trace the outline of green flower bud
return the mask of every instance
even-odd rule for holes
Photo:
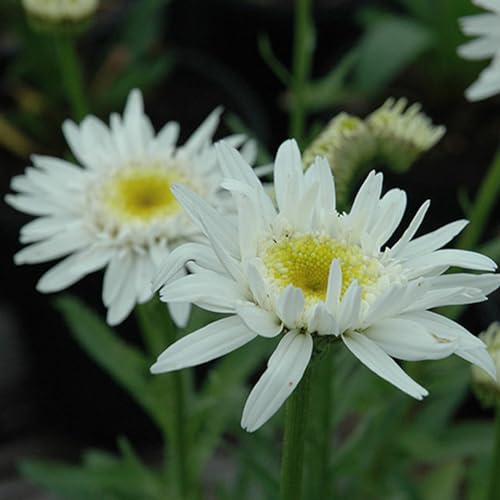
[[[400,172],[406,171],[419,156],[437,143],[445,133],[445,126],[434,126],[429,117],[420,111],[421,107],[420,103],[415,103],[406,109],[407,101],[404,97],[397,100],[390,98],[385,103],[366,118],[366,122],[377,141],[380,159],[393,169]]]
[[[376,142],[371,132],[362,120],[354,116],[345,113],[341,113],[330,121],[328,125],[303,153],[303,161],[305,168],[309,167],[317,156],[322,156],[326,157],[334,173],[338,200],[343,203],[349,192],[350,185],[356,173],[371,160],[375,157],[376,149]]]
[[[474,392],[480,401],[486,406],[494,406],[500,404],[500,383],[494,380],[482,369],[472,365],[472,379]],[[496,322],[478,336],[486,345],[488,351],[495,363],[497,373],[500,373],[500,323]]]

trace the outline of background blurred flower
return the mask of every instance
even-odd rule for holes
[[[500,386],[498,381],[492,380],[484,370],[476,366],[471,367],[472,373],[473,387],[479,399],[487,406],[493,406],[500,401]],[[488,351],[496,365],[497,373],[500,373],[500,323],[495,322],[485,331],[480,334],[479,338],[486,344]]]
[[[392,358],[407,360],[441,359],[453,353],[480,366],[495,378],[495,366],[481,341],[455,322],[427,310],[449,304],[467,304],[481,301],[500,285],[499,275],[458,273],[443,275],[451,265],[476,270],[492,271],[497,267],[491,259],[473,251],[440,249],[465,227],[466,221],[460,220],[414,239],[429,206],[428,200],[422,205],[400,238],[390,247],[385,246],[400,224],[406,207],[406,193],[393,188],[382,197],[382,174],[370,173],[356,195],[350,212],[341,214],[336,211],[335,187],[330,167],[324,158],[318,158],[304,173],[301,155],[296,143],[291,139],[280,146],[275,161],[276,209],[250,167],[235,150],[222,143],[216,147],[226,179],[223,185],[232,192],[238,207],[238,227],[185,186],[173,186],[178,200],[207,236],[211,245],[179,246],[168,258],[161,279],[168,281],[161,291],[162,300],[170,302],[192,302],[205,309],[230,315],[183,338],[168,348],[151,368],[154,373],[171,371],[205,362],[225,354],[253,340],[256,336],[273,337],[284,334],[268,363],[268,367],[249,395],[242,415],[242,426],[250,432],[259,428],[277,411],[299,383],[311,359],[314,340],[320,337],[341,340],[360,361],[377,374],[411,396],[420,399],[428,392],[408,376]],[[187,262],[192,275],[169,282]]]
[[[365,120],[377,141],[378,155],[390,167],[399,172],[408,170],[420,155],[432,147],[441,139],[445,132],[445,126],[434,126],[429,117],[420,111],[422,106],[417,102],[407,108],[407,100],[403,98],[398,99],[390,98],[379,108],[370,114]]]
[[[492,12],[460,18],[460,25],[464,34],[472,36],[479,36],[476,40],[466,43],[458,48],[458,54],[464,58],[475,60],[487,59],[492,57],[493,59],[490,65],[482,71],[479,77],[465,92],[467,99],[474,101],[481,100],[492,96],[500,91],[500,0],[473,0],[474,4],[489,10]]]
[[[97,9],[99,5],[99,0],[22,0],[22,3],[27,13],[35,17],[51,22],[74,21],[80,21],[92,15]]]
[[[171,183],[176,182],[187,185],[201,196],[224,211],[229,205],[229,197],[219,189],[221,174],[217,167],[212,137],[219,123],[220,109],[214,110],[183,146],[175,146],[180,131],[177,122],[168,122],[157,135],[144,112],[142,94],[136,90],[131,92],[122,118],[117,114],[111,115],[110,128],[94,116],[87,116],[80,126],[71,121],[65,121],[63,128],[66,139],[81,167],[61,159],[43,156],[33,156],[33,165],[23,175],[13,178],[11,188],[19,193],[6,196],[6,201],[19,210],[39,217],[21,229],[20,242],[30,244],[15,255],[16,264],[38,263],[70,255],[43,275],[36,286],[40,292],[55,292],[68,287],[89,273],[106,266],[103,287],[103,301],[108,309],[107,322],[116,325],[129,314],[135,304],[147,301],[152,296],[151,285],[157,267],[170,249],[183,241],[201,238],[200,230],[191,222],[170,192]],[[169,308],[175,320],[182,325],[188,320],[190,304],[178,304]],[[245,140],[239,135],[228,138],[229,142],[237,146]],[[246,151],[252,158],[253,150],[247,147]]]

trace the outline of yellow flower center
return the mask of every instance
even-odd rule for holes
[[[302,290],[307,302],[324,301],[326,297],[329,272],[332,261],[339,260],[342,276],[341,298],[353,280],[357,281],[363,288],[374,284],[379,276],[377,260],[364,255],[359,246],[347,244],[324,235],[308,234],[284,238],[274,243],[265,250],[263,257],[263,261],[274,283],[280,288],[292,285]]]
[[[174,214],[180,210],[180,206],[170,190],[171,183],[184,181],[183,175],[178,171],[153,165],[148,167],[138,166],[131,166],[120,170],[111,177],[102,187],[102,200],[105,207],[121,220],[134,220],[144,222],[149,222],[153,219]]]

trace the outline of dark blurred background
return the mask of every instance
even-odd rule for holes
[[[271,154],[288,135],[287,92],[263,60],[256,44],[266,34],[277,57],[287,66],[291,58],[293,8],[290,0],[237,1],[233,0],[146,2],[156,15],[137,20],[138,1],[104,1],[89,29],[77,41],[80,54],[85,63],[85,77],[93,89],[95,113],[106,120],[111,110],[121,111],[129,88],[140,85],[145,95],[146,109],[157,129],[170,118],[181,122],[181,142],[215,106],[222,104],[227,111],[218,138],[240,126],[252,131]],[[2,238],[0,267],[0,498],[36,498],[36,491],[20,482],[15,473],[15,462],[24,456],[76,459],[84,447],[114,448],[117,435],[128,435],[139,451],[154,455],[159,436],[141,410],[75,344],[52,304],[53,296],[39,294],[35,289],[36,280],[53,264],[15,267],[11,256],[19,249],[18,230],[31,219],[2,203],[0,211]],[[429,230],[463,216],[463,206],[474,193],[499,143],[500,119],[497,97],[475,105],[465,102],[463,91],[476,75],[479,67],[459,60],[450,50],[447,60],[427,46],[392,74],[382,87],[367,90],[356,86],[356,75],[352,76],[354,91],[317,106],[311,113],[310,125],[324,123],[341,110],[365,116],[391,95],[421,102],[426,113],[449,130],[444,138],[434,149],[422,157],[406,176],[386,172],[385,188],[398,185],[409,192],[409,215],[426,199],[433,201],[424,229]],[[32,33],[19,3],[6,1],[0,8],[0,135],[4,135],[5,120],[24,135],[13,146],[0,137],[0,193],[8,193],[10,179],[29,165],[28,151],[56,155],[66,154],[60,124],[70,114],[58,79],[46,76],[55,70],[45,35]],[[374,16],[383,11],[398,16],[409,16],[403,1],[316,1],[314,15],[317,28],[317,47],[312,74],[316,80],[327,74],[349,50],[369,35]],[[463,321],[476,334],[497,317],[499,294],[489,302],[470,308]],[[104,314],[100,298],[102,274],[96,273],[73,286],[71,291]],[[119,329],[121,335],[135,343],[136,327],[133,315]],[[457,416],[483,413],[471,396]],[[498,235],[498,216],[491,219],[485,240]],[[456,18],[448,18],[448,24],[456,27]],[[448,62],[453,71],[443,69]]]

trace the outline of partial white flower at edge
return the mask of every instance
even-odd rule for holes
[[[161,289],[161,299],[168,302],[192,302],[205,309],[229,315],[175,342],[162,353],[150,371],[162,373],[204,363],[239,348],[258,336],[271,337],[282,336],[279,344],[269,360],[267,369],[250,393],[244,408],[241,425],[248,431],[255,431],[277,411],[299,383],[311,358],[314,340],[324,335],[339,339],[366,366],[401,390],[417,399],[427,395],[427,390],[410,378],[393,359],[410,360],[440,359],[455,354],[479,366],[495,377],[495,366],[482,341],[458,324],[427,309],[453,304],[466,304],[486,300],[486,295],[500,286],[500,277],[494,274],[444,273],[451,265],[479,271],[494,271],[497,265],[488,257],[469,251],[441,248],[465,227],[467,221],[459,220],[423,236],[414,238],[429,207],[428,200],[423,204],[395,244],[389,248],[385,246],[400,224],[406,205],[406,193],[393,188],[382,196],[382,174],[371,172],[359,190],[349,213],[336,212],[334,179],[327,161],[319,157],[304,173],[300,153],[294,140],[282,143],[275,160],[275,180],[276,208],[252,170],[238,152],[223,142],[216,145],[219,161],[226,177],[223,186],[233,194],[238,208],[238,222],[223,215],[185,186],[175,185],[172,189],[178,200],[207,236],[209,244],[188,244],[180,246],[169,255],[156,284],[166,283]],[[174,275],[187,264],[191,274],[176,280]]]
[[[102,297],[106,307],[108,324],[115,325],[124,320],[136,304],[145,302],[152,297],[151,284],[161,263],[170,250],[183,242],[203,239],[202,231],[188,217],[170,191],[172,182],[183,184],[224,212],[235,211],[230,195],[220,188],[222,173],[217,164],[212,137],[218,125],[221,109],[214,110],[182,146],[176,146],[179,130],[178,122],[168,122],[156,136],[149,118],[144,114],[142,94],[136,89],[129,96],[123,116],[112,114],[109,127],[94,116],[87,116],[79,126],[68,120],[63,125],[64,135],[80,166],[58,158],[43,156],[32,156],[33,166],[27,168],[24,174],[12,179],[11,188],[18,193],[6,195],[6,201],[18,210],[37,217],[20,230],[20,243],[30,244],[15,255],[16,264],[33,264],[68,256],[42,276],[36,287],[40,292],[55,292],[66,288],[90,273],[105,267]],[[181,327],[187,322],[191,306],[188,302],[168,305],[173,318]],[[255,156],[255,145],[250,141],[243,145],[244,155],[252,162]],[[245,142],[244,136],[236,135],[228,138],[230,144],[237,147]]]
[[[478,38],[463,45],[458,48],[458,54],[465,59],[478,60],[493,58],[491,64],[485,69],[481,73],[478,79],[465,92],[466,98],[471,101],[476,101],[488,98],[500,92],[500,0],[472,0],[475,5],[482,7],[491,11],[487,13],[464,17],[460,19],[460,25],[464,34],[471,36],[477,36]]]

